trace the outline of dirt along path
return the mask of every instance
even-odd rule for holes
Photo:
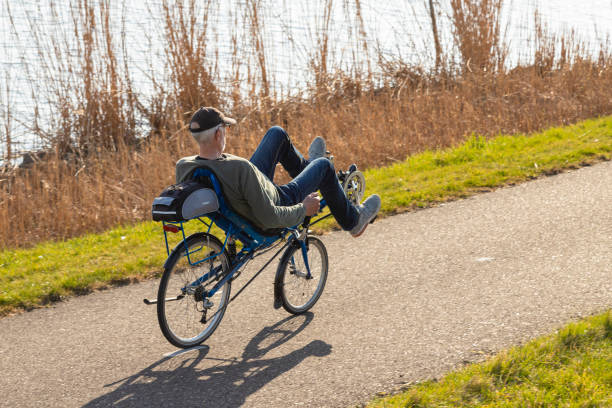
[[[160,335],[154,307],[144,306],[142,298],[155,296],[158,281],[151,281],[74,298],[47,309],[37,310],[0,320],[0,407],[95,407],[237,407],[349,407],[368,400],[374,394],[416,380],[438,376],[462,364],[551,331],[569,320],[612,308],[612,166],[609,162],[418,212],[391,217],[374,223],[359,240],[339,231],[324,236],[330,259],[330,273],[324,294],[311,313],[294,317],[272,307],[274,267],[266,271],[230,306],[220,327],[204,347],[170,357],[164,356],[176,350]],[[236,283],[245,282],[253,264]]]

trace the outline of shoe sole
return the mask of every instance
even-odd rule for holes
[[[322,157],[326,157],[326,154],[331,154],[329,153],[331,152],[327,151],[327,147],[325,141],[323,141],[323,143],[324,149],[322,154],[318,155],[317,152],[311,155],[310,148],[308,150],[308,160],[310,161],[314,161],[314,160]]]
[[[364,227],[360,232],[355,235],[351,235],[355,238],[357,238],[363,234],[366,229],[368,225],[372,224],[377,218],[378,214],[376,214],[370,221],[366,223]]]

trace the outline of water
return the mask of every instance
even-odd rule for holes
[[[28,136],[27,126],[34,105],[32,94],[44,100],[47,80],[42,65],[50,61],[42,60],[31,34],[32,23],[50,37],[58,36],[71,25],[70,1],[56,1],[54,7],[49,7],[49,0],[5,1],[1,5],[0,32],[0,138],[8,125],[17,142],[15,149],[28,149],[39,143]],[[268,0],[263,7],[263,40],[273,88],[284,93],[301,89],[311,79],[308,64],[317,48],[317,43],[324,20],[324,1]],[[612,0],[592,0],[585,2],[570,0],[507,0],[504,12],[504,23],[508,24],[507,39],[510,45],[510,62],[515,63],[528,58],[533,45],[530,39],[533,28],[533,12],[537,6],[551,32],[574,31],[595,50],[604,39],[612,33]],[[429,16],[424,0],[361,0],[364,28],[367,35],[367,52],[373,57],[379,49],[387,57],[400,56],[406,60],[427,66],[432,64],[433,54]],[[121,40],[120,32],[124,31],[133,79],[138,90],[145,95],[152,92],[151,76],[164,79],[163,67],[157,62],[163,59],[161,0],[117,0],[110,3],[111,20],[117,43]],[[235,19],[240,20],[245,8],[244,0],[213,3],[209,15],[210,55],[218,54],[218,64],[214,69],[220,86],[227,84],[231,66],[232,48],[230,33],[235,32],[244,42],[239,48],[240,57],[256,70],[252,46],[241,24],[235,25]],[[354,0],[335,0],[330,21],[330,65],[348,70],[366,66],[369,58],[359,40],[357,20],[354,11],[346,13],[346,4],[352,5]],[[448,45],[451,41],[447,11],[441,10],[439,18],[442,40]],[[5,113],[9,107],[15,120],[7,124]],[[60,76],[66,69],[57,68],[49,70]],[[4,144],[0,139],[0,158],[4,153]],[[240,79],[247,78],[244,69]]]

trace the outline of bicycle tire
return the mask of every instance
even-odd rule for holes
[[[284,309],[291,314],[301,314],[311,309],[319,299],[324,289],[328,273],[328,258],[326,248],[321,240],[315,237],[307,237],[308,261],[312,278],[308,280],[301,247],[297,241],[286,249],[279,263],[275,278],[275,296],[280,300]]]
[[[187,237],[186,241],[181,243],[172,251],[164,265],[164,270],[158,291],[157,304],[157,312],[159,324],[163,334],[170,343],[181,348],[190,348],[200,344],[212,335],[223,318],[229,299],[231,288],[230,279],[221,287],[212,298],[205,298],[212,302],[213,306],[209,309],[204,307],[204,300],[201,290],[209,290],[230,271],[230,262],[226,251],[222,252],[223,246],[217,238],[207,233],[197,233]],[[184,292],[184,287],[212,269],[217,269],[217,273],[199,286],[203,289],[196,288],[195,293],[189,294]],[[185,242],[190,253],[191,261],[202,259],[214,253],[219,255],[195,266],[190,265],[186,255]],[[171,300],[180,296],[180,300]],[[191,253],[195,251],[197,255]]]

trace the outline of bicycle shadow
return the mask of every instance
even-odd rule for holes
[[[310,312],[302,315],[288,317],[271,326],[266,327],[252,338],[239,359],[221,359],[205,358],[211,348],[205,346],[187,351],[173,357],[165,357],[135,374],[105,386],[110,387],[121,383],[116,389],[89,402],[84,407],[104,407],[165,406],[234,407],[242,405],[248,396],[257,391],[275,378],[292,369],[309,356],[321,357],[331,354],[332,346],[320,340],[315,340],[301,348],[293,351],[285,356],[263,359],[264,355],[297,335],[312,321],[314,315]],[[199,370],[197,365],[207,360],[217,363]]]

